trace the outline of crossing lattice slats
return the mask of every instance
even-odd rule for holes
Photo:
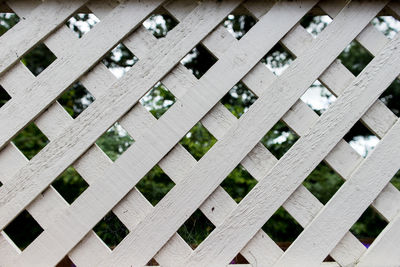
[[[240,252],[252,266],[278,266],[320,265],[329,253],[338,265],[358,264],[367,266],[371,262],[393,265],[399,264],[395,242],[400,230],[398,220],[400,192],[389,182],[399,167],[395,156],[399,154],[398,118],[377,98],[399,74],[399,37],[389,40],[369,23],[385,8],[397,13],[399,4],[386,1],[282,1],[159,1],[56,1],[34,2],[20,0],[7,3],[23,20],[0,38],[6,52],[2,56],[0,81],[12,98],[0,110],[1,131],[0,172],[0,222],[3,230],[22,210],[27,209],[44,230],[22,253],[2,231],[0,238],[0,266],[52,266],[67,255],[78,266],[142,266],[154,257],[161,266],[219,266],[227,264]],[[322,159],[347,181],[325,206],[300,184]],[[290,248],[284,253],[260,228],[281,205],[305,228]],[[390,223],[368,250],[348,230],[371,203]],[[146,199],[134,186],[157,163],[177,185],[154,207]],[[276,158],[258,141],[280,118],[302,138],[280,159]],[[94,142],[117,120],[136,141],[117,161],[112,162]],[[194,250],[175,232],[198,207],[217,228]],[[78,79],[97,98],[77,119],[72,119],[55,99]],[[29,162],[10,140],[32,120],[51,142]],[[140,58],[133,70],[117,80],[99,60],[111,49],[121,41]],[[199,121],[219,140],[198,162],[177,142]],[[260,182],[238,205],[219,184],[240,163]],[[71,164],[89,184],[89,188],[69,206],[50,184]],[[364,160],[342,138],[360,118],[382,141],[370,156]],[[158,121],[138,101],[157,81],[162,81],[178,100]],[[91,229],[111,210],[131,232],[112,252]],[[239,120],[218,101],[239,81],[244,82],[259,98]],[[376,57],[356,78],[336,58],[354,38]],[[56,61],[36,78],[18,61],[24,53],[42,40],[56,56]],[[299,98],[317,78],[339,99],[320,117]],[[199,80],[178,62],[200,42],[219,59]],[[179,24],[163,39],[155,39],[140,23],[161,5],[179,20]],[[239,42],[219,23],[240,5],[260,20]],[[275,76],[258,61],[279,41],[297,58],[281,76]],[[63,23],[84,4],[102,21],[80,39],[76,39]],[[334,19],[315,39],[297,22],[316,5]]]

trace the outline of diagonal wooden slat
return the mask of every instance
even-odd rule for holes
[[[201,262],[196,256],[202,255],[204,260],[204,249],[207,249],[208,260],[215,255],[211,256],[210,248],[221,252],[220,246],[224,244],[223,250],[229,249],[234,253],[235,249],[230,244],[236,245],[239,242],[247,242],[246,240],[251,234],[251,228],[261,227],[262,223],[271,216],[273,211],[277,209],[282,202],[303,180],[336,143],[335,138],[341,138],[393,80],[399,74],[395,72],[388,72],[388,68],[396,68],[400,62],[397,57],[398,53],[396,48],[400,40],[393,40],[370,64],[332,105],[328,111],[323,114],[307,135],[301,137],[298,141],[273,168],[266,177],[259,183],[255,187],[238,207],[225,221],[224,225],[218,230],[213,232],[205,242],[195,251],[192,261]],[[231,243],[227,246],[225,237],[232,229],[236,229],[234,241],[229,237]],[[286,166],[296,167],[296,173]],[[359,101],[358,106],[352,105],[352,101]],[[318,146],[315,146],[315,138],[318,139]],[[220,242],[216,241],[215,237],[224,241]],[[351,111],[351,115],[348,114],[346,107]],[[258,209],[249,209],[249,205]],[[370,77],[371,73],[374,73],[374,78]],[[246,230],[238,230],[239,226]],[[244,235],[237,235],[239,231]],[[260,196],[260,191],[265,197]],[[304,163],[306,157],[308,162]]]

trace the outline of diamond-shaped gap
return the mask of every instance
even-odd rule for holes
[[[279,42],[261,59],[261,62],[265,64],[268,68],[271,71],[276,75],[278,76],[282,74],[289,66],[293,61],[295,58],[295,56]]]
[[[325,14],[325,12],[321,10],[318,6],[315,6],[314,8],[301,19],[300,24],[314,37],[315,37],[323,31],[332,21],[331,17]]]
[[[391,182],[399,191],[400,189],[400,169],[394,176],[391,180]]]
[[[17,148],[29,159],[33,158],[39,152],[47,145],[49,141],[47,138],[34,123],[31,123],[22,130],[12,141]]]
[[[181,139],[179,143],[197,160],[200,160],[217,141],[213,135],[199,122]]]
[[[69,87],[57,100],[64,108],[74,119],[90,105],[95,99],[91,93],[78,81]]]
[[[368,207],[363,213],[360,217],[353,225],[349,231],[356,236],[366,247],[369,247],[375,238],[381,233],[388,223],[373,207]]]
[[[68,256],[66,256],[56,265],[54,266],[57,267],[72,267],[76,266],[74,264]]]
[[[111,210],[93,229],[93,230],[104,242],[112,251],[129,233],[129,231],[126,227]]]
[[[239,254],[232,259],[229,265],[234,265],[249,264],[249,263],[242,254],[239,253]]]
[[[27,53],[21,58],[21,62],[36,76],[38,75],[53,63],[56,59],[56,57],[52,52],[45,44],[41,43],[37,45]]]
[[[243,83],[239,82],[221,99],[221,103],[234,115],[239,119],[249,108],[257,99],[254,93]]]
[[[120,78],[136,64],[139,60],[126,46],[120,43],[112,49],[101,61],[113,74],[115,77]]]
[[[369,153],[371,153],[376,146],[379,142],[379,138],[374,135],[362,122],[358,121],[350,130],[344,137],[344,140],[348,142],[353,149],[363,157],[365,158]]]
[[[78,38],[80,38],[85,34],[91,30],[100,20],[92,13],[88,10],[84,13],[77,13],[71,17],[66,21],[66,25],[76,34]],[[88,8],[83,8],[86,9]]]
[[[200,210],[196,210],[185,222],[178,230],[178,234],[193,248],[195,248],[216,228]]]
[[[368,65],[373,58],[373,55],[359,43],[355,40],[353,40],[341,53],[338,58],[345,67],[356,76]]]
[[[143,26],[157,38],[162,38],[166,36],[168,32],[172,30],[179,23],[177,19],[168,12],[165,8],[161,7],[158,9],[153,13],[143,22]]]
[[[308,176],[303,182],[303,184],[322,204],[326,204],[333,196],[342,185],[344,183],[342,178],[329,166],[325,162],[321,162]]]
[[[396,78],[391,84],[382,94],[380,97],[380,99],[395,115],[399,117],[400,115],[400,80]]]
[[[120,124],[117,121],[113,126],[108,129],[96,142],[96,143],[111,160],[114,161],[131,146],[134,140]]]
[[[33,242],[43,231],[43,229],[29,213],[24,209],[6,228],[5,226],[4,231],[8,236],[15,244],[18,247],[23,250]]]
[[[6,6],[9,10],[6,12],[0,12],[0,36],[1,36],[10,29],[17,24],[20,20],[20,18],[7,6]],[[5,5],[5,3],[2,4]]]
[[[161,266],[153,257],[145,266]]]
[[[374,18],[371,23],[375,28],[381,32],[386,36],[391,39],[399,32],[400,28],[400,21],[395,18],[392,16],[379,16],[375,18]]]
[[[161,168],[157,164],[137,183],[136,187],[145,197],[150,203],[154,206],[170,191],[175,184]]]
[[[244,198],[257,183],[257,181],[243,166],[239,164],[224,180],[221,184],[221,188],[222,186],[234,200],[238,203]]]
[[[297,134],[293,131],[282,121],[278,121],[265,136],[261,139],[261,143],[278,159],[280,159],[294,144],[299,138]]]
[[[317,114],[321,115],[324,111],[326,111],[331,104],[336,100],[336,97],[322,84],[317,80],[316,80],[303,95],[301,98],[301,100],[314,110]]]
[[[197,79],[199,79],[217,62],[217,58],[206,48],[201,44],[199,44],[194,48],[181,60],[181,64],[182,64],[187,68],[192,71],[192,72]]]
[[[70,204],[84,192],[89,186],[88,184],[73,167],[68,167],[52,184],[53,188]]]
[[[286,250],[295,239],[299,236],[303,229],[299,223],[287,212],[284,208],[280,207],[263,226],[262,228],[269,237],[273,240],[279,245],[281,249]]]
[[[11,99],[11,97],[4,88],[0,85],[0,108],[7,102]]]
[[[232,36],[239,40],[257,23],[257,19],[244,7],[240,5],[237,9],[227,16],[223,22],[223,25]]]
[[[140,102],[146,109],[152,113],[152,115],[158,119],[174,104],[176,100],[175,97],[168,89],[165,85],[160,82],[158,82],[147,94],[140,99]]]

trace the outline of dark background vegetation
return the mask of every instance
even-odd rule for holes
[[[326,163],[322,162],[303,183],[324,205],[344,182]],[[292,241],[301,233],[302,227],[281,207],[262,228],[277,242]],[[136,186],[154,206],[175,185],[159,166],[155,166]],[[298,137],[284,122],[279,122],[260,140],[278,159],[298,140]],[[4,230],[21,249],[27,246],[42,230],[26,210]],[[134,141],[117,123],[105,133],[96,143],[114,162]],[[199,122],[180,142],[193,156],[197,161],[218,141]],[[61,176],[56,179],[52,185],[64,198],[68,203],[72,203],[89,185],[71,166]],[[196,211],[177,232],[191,245],[196,246],[215,228],[200,211]],[[74,83],[58,100],[72,117],[76,117],[95,99],[81,83]],[[33,122],[14,138],[13,142],[29,160],[47,144],[48,140]],[[232,172],[222,183],[222,187],[238,202],[246,195],[257,182],[240,164]],[[240,117],[257,98],[243,83],[237,83],[221,101],[236,117]],[[175,98],[163,84],[159,83],[140,101],[157,119],[174,103]],[[111,211],[93,230],[111,247],[116,246],[129,231],[124,226]],[[368,208],[351,230],[356,236],[362,239],[376,237],[387,223],[374,209]],[[372,55],[354,40],[339,57],[342,62],[355,76],[373,59]],[[217,60],[203,45],[197,45],[182,62],[199,79]],[[45,45],[41,44],[24,56],[22,62],[37,76],[56,59]],[[112,70],[126,71],[139,60],[122,44],[103,58],[102,63]],[[223,24],[238,40],[256,23],[256,19],[246,14],[235,14],[227,17]],[[178,22],[169,14],[156,15],[149,17],[147,27],[158,38],[163,38]],[[273,69],[284,67],[295,58],[281,44],[277,44],[261,61]],[[400,85],[397,79],[380,98],[397,116],[400,112]],[[78,14],[66,24],[77,34],[77,38],[83,37],[84,31],[78,26],[85,22],[89,28],[94,26],[95,22],[88,14]],[[316,35],[327,24],[318,16],[309,15],[303,18],[300,24]],[[0,35],[19,21],[18,17],[10,13],[0,15]],[[373,134],[359,122],[345,137],[348,142],[360,136],[367,137]],[[11,98],[4,89],[0,86],[0,107]],[[391,180],[398,189],[400,185],[400,174]],[[383,18],[379,18],[373,23],[382,24],[386,23]],[[387,33],[392,30],[388,24]],[[323,110],[315,110],[319,115]],[[320,97],[327,97],[323,93]]]

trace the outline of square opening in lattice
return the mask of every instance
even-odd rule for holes
[[[149,111],[150,111],[155,118],[159,119],[176,101],[175,97],[162,82],[158,82],[147,94],[140,99],[140,103]]]
[[[192,72],[197,79],[199,79],[216,63],[217,59],[210,51],[201,44],[199,44],[194,48],[181,60],[181,64],[182,64]]]
[[[243,166],[239,164],[224,180],[221,184],[221,187],[225,189],[232,198],[238,203],[244,198],[257,183],[257,181]]]
[[[66,25],[76,34],[78,38],[80,38],[85,34],[91,30],[100,20],[92,13],[88,10],[88,12],[82,13],[78,13],[73,16],[66,21]]]
[[[256,95],[243,83],[239,82],[221,99],[221,103],[234,115],[239,119],[249,108],[257,99]]]
[[[229,265],[238,265],[247,264],[248,266],[249,262],[250,261],[247,261],[245,257],[240,253],[237,255],[231,260]]]
[[[390,16],[379,16],[375,18],[374,18],[371,23],[375,28],[381,32],[386,36],[391,39],[399,32],[400,28],[400,21],[395,18],[396,17]]]
[[[257,23],[257,20],[245,7],[241,6],[238,8],[233,12],[227,16],[223,22],[223,25],[232,36],[239,40]]]
[[[173,16],[164,8],[160,7],[157,11],[153,13],[143,22],[143,26],[157,38],[162,38],[166,36],[168,32],[172,30],[179,23],[177,19]]]
[[[154,207],[172,188],[175,184],[161,168],[157,164],[137,183],[136,187],[145,197]]]
[[[118,78],[122,77],[125,73],[131,69],[133,65],[137,63],[139,59],[124,45],[120,43],[109,52],[101,61],[113,74],[114,76]]]
[[[373,55],[359,43],[355,40],[354,40],[342,51],[338,58],[341,62],[353,75],[357,76],[370,62],[373,58]]]
[[[289,66],[293,61],[296,57],[292,54],[291,54],[289,50],[285,48],[282,44],[278,42],[261,60],[261,62],[267,66],[269,70],[273,72],[274,74],[278,76],[282,74]]]
[[[200,160],[217,141],[213,135],[199,122],[181,139],[179,143],[197,160]]]
[[[161,266],[153,257],[145,266]]]
[[[88,184],[73,167],[68,167],[52,184],[53,188],[70,204],[74,202],[76,198],[78,198],[89,186]]]
[[[396,78],[391,84],[382,94],[379,99],[398,117],[400,116],[400,80]]]
[[[294,144],[299,138],[297,134],[293,131],[292,131],[284,122],[280,121],[275,124],[271,130],[261,139],[261,143],[278,159],[280,159]]]
[[[330,105],[336,100],[336,97],[322,84],[317,80],[316,80],[303,95],[301,98],[301,100],[314,110],[316,113],[320,115],[327,110]]]
[[[330,167],[324,162],[321,162],[308,176],[304,181],[303,184],[322,204],[326,204],[333,196],[337,192],[344,182],[342,178]]]
[[[215,227],[203,213],[199,209],[192,214],[178,230],[178,234],[193,248],[197,247],[215,228]]]
[[[5,89],[0,85],[0,108],[11,99],[11,97]]]
[[[96,143],[111,160],[114,161],[123,153],[133,144],[134,140],[122,126],[117,122],[113,126],[97,140]]]
[[[33,242],[43,231],[43,229],[29,213],[24,209],[6,228],[5,226],[4,231],[8,236],[15,244],[19,249],[23,250]]]
[[[331,17],[330,17],[323,12],[317,5],[315,8],[314,8],[300,20],[300,25],[304,27],[313,37],[315,37],[323,31],[332,21]]]
[[[10,12],[8,12],[4,13],[0,12],[0,36],[1,36],[10,29],[17,24],[20,20],[20,19],[15,13],[14,14],[10,8]]]
[[[29,159],[33,158],[36,154],[40,152],[49,142],[47,138],[34,123],[31,123],[22,130],[12,141],[17,148]]]
[[[367,247],[369,247],[373,241],[383,230],[387,226],[388,222],[386,222],[384,218],[372,207],[368,207],[362,214],[358,220],[354,223],[350,230],[350,232],[354,235]]]
[[[41,43],[37,45],[27,53],[21,58],[21,62],[36,76],[38,75],[53,63],[56,59],[56,57],[52,52],[45,44]]]
[[[81,114],[95,99],[91,93],[83,86],[81,82],[77,81],[66,90],[57,100],[72,117],[75,118]]]
[[[279,245],[281,249],[286,250],[290,244],[292,242],[300,235],[303,229],[299,223],[281,206],[269,219],[263,226],[262,229],[267,233],[269,237],[273,240]]]
[[[344,140],[348,142],[353,149],[364,158],[370,153],[371,153],[376,146],[379,142],[379,140],[362,122],[358,121],[350,130],[344,137]]]
[[[118,218],[114,213],[110,211],[93,229],[93,230],[104,242],[112,251],[129,233],[129,231],[126,227]]]
[[[399,191],[400,189],[400,169],[394,176],[391,180],[391,182]]]

